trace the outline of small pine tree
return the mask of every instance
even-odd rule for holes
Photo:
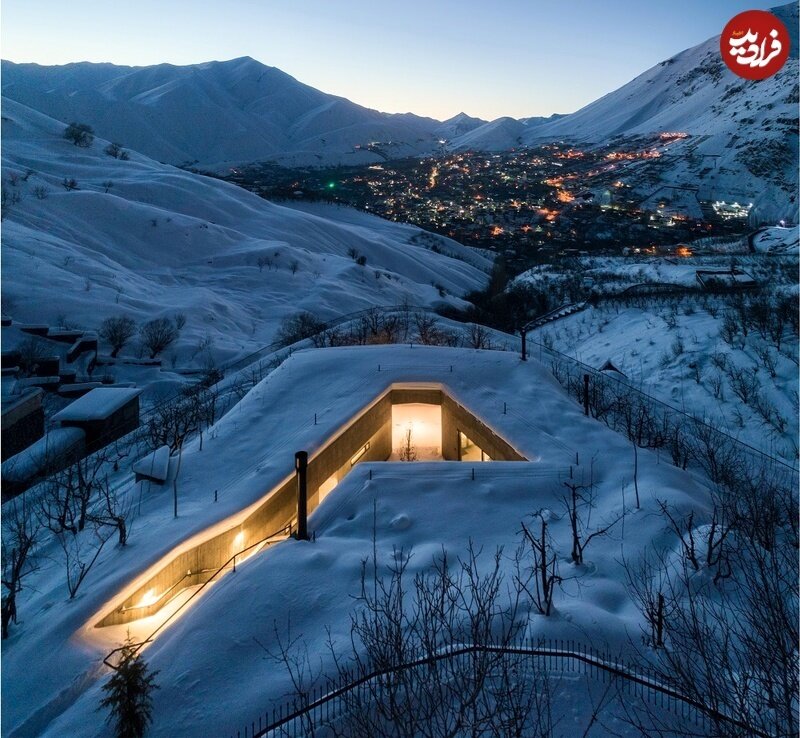
[[[152,691],[159,688],[153,680],[159,671],[150,672],[146,663],[135,649],[129,633],[122,648],[122,657],[116,671],[103,687],[103,691],[107,693],[100,703],[100,709],[110,709],[107,723],[115,723],[115,738],[142,738],[152,720]]]

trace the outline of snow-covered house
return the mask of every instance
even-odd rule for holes
[[[59,423],[62,428],[75,427],[82,429],[86,435],[86,450],[89,454],[137,428],[139,424],[139,399],[142,389],[134,388],[106,388],[100,387],[92,390],[54,415],[53,420]]]

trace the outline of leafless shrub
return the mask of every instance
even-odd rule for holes
[[[475,349],[492,349],[492,344],[489,331],[483,326],[479,324],[471,323],[467,328],[465,332],[465,342],[468,347]]]
[[[677,605],[670,592],[667,564],[662,554],[645,554],[637,564],[622,559],[626,577],[626,587],[632,599],[643,616],[647,627],[643,632],[643,641],[646,646],[656,649],[663,647],[666,623]]]
[[[744,404],[749,405],[759,389],[759,383],[757,375],[754,370],[749,370],[731,365],[726,372],[728,377],[731,389],[733,392]]]
[[[777,359],[768,346],[762,345],[756,345],[754,350],[759,359],[771,378],[776,378],[777,374]]]
[[[29,375],[35,373],[40,361],[47,356],[47,348],[42,340],[31,335],[16,346],[20,356],[19,360],[20,370],[24,375]]]
[[[728,354],[721,352],[712,352],[709,356],[712,363],[719,369],[723,371],[727,370],[728,362]]]
[[[724,381],[722,376],[719,372],[715,372],[709,377],[708,381],[714,398],[721,401],[724,401]]]
[[[302,311],[285,318],[278,331],[277,338],[278,342],[283,346],[287,346],[304,339],[312,336],[318,333],[324,328],[325,324],[316,317],[313,313],[306,311]]]
[[[738,332],[739,326],[735,316],[732,312],[726,312],[723,317],[723,321],[720,330],[720,336],[728,345],[733,345]]]

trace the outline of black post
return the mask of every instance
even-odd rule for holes
[[[583,377],[584,383],[584,390],[583,394],[584,408],[584,413],[587,417],[589,414],[589,387],[590,375],[585,373]]]
[[[520,331],[521,339],[521,361],[527,361],[526,341],[526,337],[527,333],[523,327]]]
[[[300,451],[295,453],[295,464],[297,484],[297,514],[298,526],[296,539],[300,540],[308,540],[307,525],[307,476],[308,454],[306,451]]]

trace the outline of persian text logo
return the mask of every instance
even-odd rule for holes
[[[758,10],[750,10],[737,15],[728,22],[720,36],[720,49],[722,57],[728,67],[738,76],[751,80],[761,80],[773,75],[783,67],[789,55],[790,43],[788,31],[780,19],[770,12]]]

